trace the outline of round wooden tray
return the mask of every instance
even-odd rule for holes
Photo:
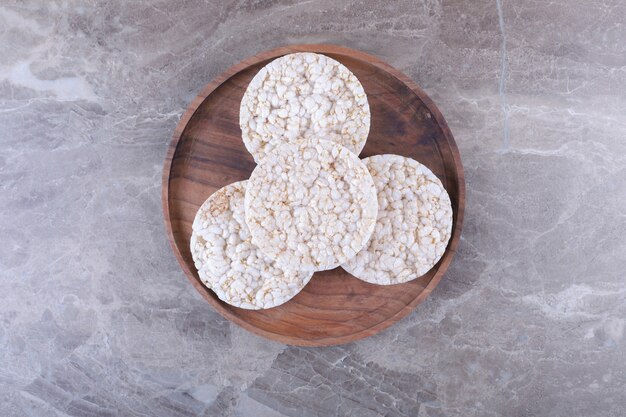
[[[191,104],[177,126],[165,160],[163,176],[162,199],[167,232],[175,255],[192,284],[222,316],[259,335],[293,345],[318,346],[341,344],[373,335],[404,317],[433,290],[450,264],[460,238],[465,202],[465,189],[462,163],[453,137],[440,111],[425,93],[409,78],[377,58],[358,51],[333,45],[293,45],[260,53],[234,66],[208,84]],[[387,153],[398,154],[413,158],[429,167],[441,180],[450,195],[454,212],[454,223],[451,240],[442,259],[429,273],[411,282],[389,286],[378,286],[358,280],[340,268],[315,274],[303,291],[287,303],[268,310],[252,311],[236,308],[222,302],[199,279],[192,260],[189,247],[192,222],[199,206],[216,190],[233,182],[247,179],[255,166],[252,156],[245,150],[238,122],[240,101],[251,78],[269,61],[285,54],[300,51],[316,52],[330,56],[347,66],[360,80],[367,94],[371,110],[371,131],[361,157]]]

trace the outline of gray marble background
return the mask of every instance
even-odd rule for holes
[[[626,243],[626,1],[616,0],[323,1],[25,1],[0,0],[0,416],[321,416],[626,416]],[[465,165],[468,193],[464,233],[454,264],[430,298],[400,323],[374,337],[344,346],[318,349],[289,347],[257,337],[224,320],[205,303],[187,281],[167,243],[160,206],[161,166],[175,123],[195,94],[217,74],[251,54],[286,43],[332,42],[375,54],[414,78],[437,103],[455,135]]]

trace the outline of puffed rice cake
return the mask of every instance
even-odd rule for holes
[[[199,209],[193,222],[190,246],[192,256],[200,278],[205,285],[214,291],[221,300],[234,306],[246,309],[267,309],[284,303],[301,291],[311,278],[313,272],[292,271],[288,272],[279,268],[252,243],[250,232],[244,220],[244,199],[246,180],[223,187],[210,196]]]
[[[324,140],[307,140],[279,142],[274,150],[268,154],[252,173],[246,189],[245,202],[245,217],[253,238],[252,242],[283,269],[290,270],[321,271],[334,268],[351,258],[366,245],[374,229],[378,207],[374,182],[366,167],[356,155],[337,143]]]
[[[365,144],[370,128],[370,110],[366,94],[361,84],[354,74],[339,62],[325,55],[305,52],[289,54],[274,60],[261,69],[251,81],[246,90],[240,105],[240,125],[245,146],[254,158],[258,162],[282,140],[295,140],[305,138],[323,138],[339,143],[358,155]]]
[[[367,246],[353,258],[342,265],[345,270],[359,279],[375,284],[385,285],[403,283],[423,275],[431,269],[443,255],[451,235],[453,218],[453,213],[450,199],[442,183],[427,167],[412,159],[396,155],[387,154],[373,156],[363,160],[372,175],[378,195],[378,216],[375,230]]]

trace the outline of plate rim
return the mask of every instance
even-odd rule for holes
[[[459,151],[451,131],[439,109],[430,97],[410,78],[400,71],[375,56],[347,47],[331,44],[291,44],[263,51],[247,58],[235,64],[209,82],[191,102],[181,117],[175,128],[166,153],[162,175],[162,190],[161,194],[163,214],[168,240],[176,258],[188,279],[205,300],[223,317],[251,332],[260,336],[289,345],[318,347],[344,344],[371,336],[389,327],[408,315],[419,304],[427,298],[443,277],[456,253],[462,231],[465,207],[465,180],[464,171]],[[393,315],[371,327],[347,335],[313,339],[305,339],[268,331],[257,327],[233,314],[209,294],[210,290],[201,283],[184,259],[176,242],[172,226],[169,205],[169,185],[172,166],[177,147],[189,122],[206,98],[221,85],[238,73],[260,62],[294,52],[310,52],[346,55],[354,59],[364,61],[388,73],[403,83],[417,95],[435,119],[448,143],[457,173],[456,177],[458,186],[457,192],[459,204],[455,216],[452,236],[435,274],[421,293]]]

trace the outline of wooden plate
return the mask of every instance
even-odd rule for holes
[[[406,76],[373,56],[347,48],[331,45],[293,45],[260,53],[234,66],[208,84],[191,104],[177,126],[165,160],[163,176],[162,199],[166,226],[173,251],[190,281],[208,302],[224,317],[259,335],[293,345],[319,346],[341,344],[373,335],[404,317],[433,290],[450,264],[460,238],[465,202],[464,176],[460,156],[452,135],[440,111],[425,93]],[[252,156],[245,150],[238,122],[240,101],[251,78],[269,61],[285,54],[300,51],[323,53],[343,63],[359,78],[367,94],[371,110],[371,131],[361,157],[389,153],[411,157],[426,165],[440,178],[450,195],[454,212],[454,224],[451,238],[446,252],[438,264],[426,275],[409,283],[387,286],[368,284],[353,277],[340,268],[315,274],[303,291],[284,305],[267,310],[251,311],[229,306],[218,299],[199,279],[192,260],[189,247],[192,222],[199,206],[216,190],[233,182],[247,179],[255,166]]]

